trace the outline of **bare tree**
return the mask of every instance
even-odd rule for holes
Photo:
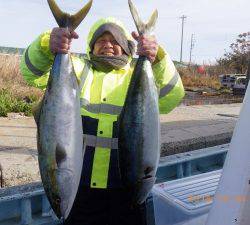
[[[250,32],[246,32],[239,35],[235,42],[230,45],[231,52],[226,52],[223,57],[222,57],[218,60],[217,61],[220,66],[228,67],[231,70],[236,73],[246,73],[248,61],[248,59],[250,52]]]

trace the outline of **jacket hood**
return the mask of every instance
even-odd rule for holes
[[[107,17],[109,18],[103,18],[98,20],[91,28],[87,38],[87,47],[86,52],[89,58],[89,56],[91,49],[91,45],[90,47],[91,42],[94,37],[95,33],[99,28],[105,24],[114,24],[119,27],[121,28],[121,29],[124,33],[127,39],[130,43],[133,42],[132,36],[130,34],[126,29],[122,23],[118,20],[112,17]]]

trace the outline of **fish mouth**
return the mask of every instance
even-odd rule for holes
[[[74,172],[71,170],[67,168],[59,168],[57,172],[58,183],[60,183],[59,188],[59,192],[61,197],[60,206],[61,213],[63,217],[63,218],[67,218],[69,214],[73,204],[73,199],[74,201],[72,193],[74,193],[77,191],[78,185],[76,188],[75,183],[76,183],[75,180]]]

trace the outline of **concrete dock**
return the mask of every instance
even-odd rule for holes
[[[230,142],[234,128],[240,113],[241,103],[234,104],[209,105],[197,106],[181,106],[177,108],[167,115],[162,115],[161,118],[162,152],[162,155],[168,155],[213,146]]]
[[[230,142],[233,130],[239,115],[241,103],[235,104],[210,105],[196,106],[180,106],[167,115],[161,115],[162,152],[162,156],[188,151]],[[24,117],[17,114],[10,114],[8,118],[0,118],[0,164],[2,165],[4,178],[5,186],[11,186],[40,180],[37,158],[36,139],[36,126],[32,117]]]

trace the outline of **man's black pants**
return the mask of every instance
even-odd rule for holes
[[[94,189],[85,187],[79,190],[71,212],[68,218],[64,224],[67,225],[146,225],[146,208],[145,203],[141,205],[136,208],[131,208],[128,202],[128,193],[121,189]]]

